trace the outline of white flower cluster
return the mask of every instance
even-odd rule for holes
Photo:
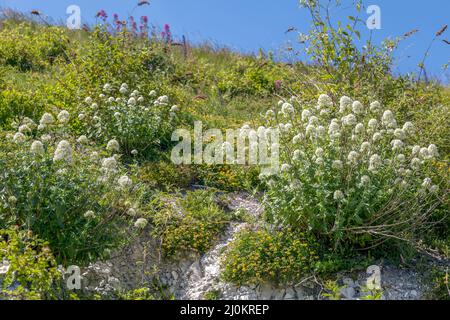
[[[388,110],[383,110],[380,103],[376,101],[366,107],[360,102],[343,95],[339,102],[339,107],[335,110],[333,101],[329,96],[322,94],[318,99],[316,108],[300,108],[295,111],[291,104],[280,100],[279,105],[282,115],[291,115],[295,113],[299,115],[297,119],[287,123],[278,123],[273,110],[269,110],[265,117],[268,123],[279,130],[292,144],[283,155],[287,157],[286,161],[281,166],[281,171],[284,176],[296,179],[300,178],[301,185],[316,185],[318,177],[327,177],[335,182],[328,182],[324,185],[331,185],[342,184],[340,189],[330,190],[333,200],[341,202],[345,200],[349,193],[357,192],[358,188],[370,188],[375,182],[386,186],[397,181],[402,186],[418,192],[418,189],[434,192],[439,188],[430,180],[424,180],[421,184],[416,182],[421,174],[426,174],[424,170],[428,161],[436,158],[439,154],[436,146],[432,144],[427,147],[411,146],[415,131],[414,126],[410,121],[399,127],[392,111]],[[380,177],[393,180],[390,182],[379,182]],[[388,172],[394,172],[397,176],[388,177]]]

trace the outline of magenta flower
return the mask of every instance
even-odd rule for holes
[[[97,18],[101,18],[103,21],[107,21],[106,20],[108,16],[105,10],[103,10],[103,9],[99,11],[96,15]]]

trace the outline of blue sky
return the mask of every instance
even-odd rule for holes
[[[147,15],[152,25],[163,26],[166,22],[170,25],[175,36],[185,35],[193,42],[209,41],[243,52],[255,52],[260,48],[277,52],[289,42],[293,43],[297,40],[294,34],[284,34],[289,27],[294,26],[300,31],[307,31],[310,25],[307,12],[299,7],[298,0],[152,0],[151,5],[138,8],[132,13],[136,17]],[[399,36],[413,29],[419,29],[418,33],[404,42],[396,54],[395,69],[401,73],[417,71],[417,66],[435,33],[445,24],[449,23],[450,0],[371,0],[363,3],[367,5],[378,5],[381,10],[381,30],[374,30],[374,41],[380,43],[383,38]],[[0,0],[0,7],[8,7],[27,12],[36,9],[56,20],[66,21],[66,7],[73,4],[80,7],[83,22],[94,23],[96,13],[102,8],[111,16],[116,12],[123,19],[128,16],[138,0]],[[446,83],[450,83],[450,72],[443,70],[442,66],[450,61],[450,46],[440,40],[435,42],[426,63],[428,74]],[[334,19],[339,19],[354,13],[349,9],[331,11]],[[450,28],[441,38],[450,40]],[[370,15],[363,13],[361,17],[366,20]]]

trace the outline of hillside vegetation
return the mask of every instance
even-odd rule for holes
[[[0,298],[73,298],[60,290],[56,266],[85,265],[108,257],[131,239],[145,232],[161,243],[162,256],[176,260],[185,252],[205,253],[232,220],[245,220],[247,216],[234,216],[223,210],[217,195],[235,191],[245,191],[260,198],[266,210],[256,227],[243,231],[229,249],[223,263],[225,279],[238,285],[268,281],[279,284],[297,282],[311,273],[327,279],[337,271],[367,266],[378,259],[399,263],[424,255],[448,259],[450,252],[450,218],[448,209],[450,90],[439,83],[418,81],[412,75],[394,76],[391,69],[393,49],[408,35],[380,47],[370,43],[361,51],[354,43],[355,34],[345,28],[331,29],[320,10],[312,4],[306,7],[319,18],[308,39],[309,61],[289,63],[279,62],[270,54],[245,55],[209,45],[191,45],[154,33],[148,34],[106,23],[77,31],[34,21],[15,12],[0,20],[0,230],[0,272]],[[281,173],[274,176],[261,175],[261,167],[253,165],[174,165],[170,159],[172,132],[179,127],[192,130],[194,121],[202,121],[204,128],[278,130],[281,134],[280,146]],[[442,298],[445,284],[440,273],[436,285]],[[161,298],[157,291],[150,293],[142,290],[144,298]],[[117,299],[138,298],[132,294],[118,294]],[[193,190],[191,186],[200,186],[208,190]]]

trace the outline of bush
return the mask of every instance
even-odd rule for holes
[[[269,178],[266,206],[269,218],[276,223],[282,223],[313,234],[335,248],[352,247],[367,248],[381,244],[389,240],[416,243],[430,226],[430,217],[433,210],[446,196],[438,190],[447,188],[440,186],[441,179],[435,166],[438,155],[437,147],[433,145],[426,147],[415,145],[417,133],[412,123],[398,124],[391,111],[383,109],[377,101],[367,107],[347,97],[341,98],[340,103],[334,103],[327,95],[320,95],[317,107],[309,108],[298,105],[295,97],[291,100],[295,107],[290,102],[280,101],[281,111],[268,123],[279,128],[283,145],[280,156],[283,162],[280,174]]]
[[[96,102],[90,97],[86,98],[84,104],[80,109],[78,117],[87,132],[88,137],[105,144],[109,139],[114,138],[118,141],[124,154],[131,156],[143,156],[147,158],[154,158],[159,152],[168,148],[171,143],[170,139],[177,122],[178,106],[169,106],[169,97],[165,96],[156,97],[156,92],[152,91],[147,95],[135,90],[130,93],[127,86],[124,82],[116,93],[110,84],[104,85],[104,93],[100,95]]]
[[[216,203],[213,192],[200,190],[196,191],[188,192],[185,197],[172,204],[171,208],[158,212],[153,219],[153,223],[155,227],[154,234],[161,239],[164,254],[169,257],[176,257],[181,253],[190,251],[202,254],[208,250],[217,238],[219,234],[223,232],[230,219]]]
[[[56,268],[56,262],[48,246],[48,244],[36,238],[31,231],[19,231],[16,229],[7,229],[5,230],[0,230],[0,300],[5,299],[25,299],[30,300],[53,298],[52,284],[60,275]]]
[[[4,228],[13,225],[32,230],[42,239],[47,240],[59,262],[72,263],[84,263],[100,257],[124,241],[129,231],[128,225],[136,214],[140,187],[126,175],[118,160],[119,156],[114,154],[118,149],[117,141],[111,141],[108,145],[108,150],[96,152],[90,140],[83,136],[75,140],[67,135],[66,130],[70,115],[63,110],[58,116],[58,123],[54,123],[54,117],[49,114],[44,114],[38,127],[32,120],[27,118],[18,123],[18,132],[8,135],[3,143],[0,158],[0,226]]]
[[[238,285],[251,284],[257,284],[266,282],[270,282],[276,284],[290,284],[301,279],[310,273],[314,268],[314,263],[318,258],[312,243],[306,239],[304,235],[290,229],[280,231],[276,231],[260,230],[256,231],[246,230],[242,231],[232,243],[228,247],[222,262],[223,268],[223,278]]]

